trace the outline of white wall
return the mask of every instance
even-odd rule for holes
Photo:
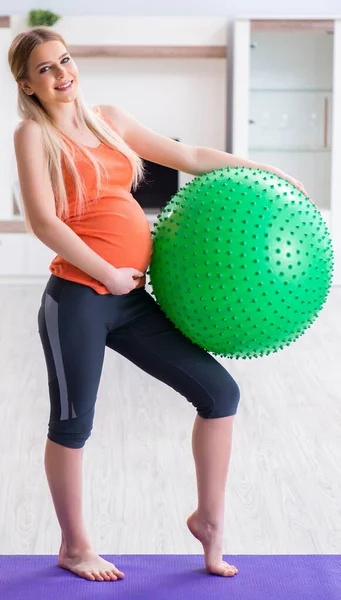
[[[324,15],[341,13],[340,0],[288,0],[284,3],[274,0],[216,0],[126,0],[122,2],[110,0],[81,0],[60,0],[54,3],[49,0],[41,0],[37,3],[30,0],[1,0],[0,11],[4,14],[13,14],[26,12],[33,8],[45,8],[66,15],[86,14],[137,15],[215,15],[232,17],[238,14],[260,14],[265,13],[277,15],[285,13],[305,15],[324,14]]]
[[[77,64],[81,74],[82,88],[89,105],[104,103],[115,104],[131,112],[136,118],[156,131],[170,137],[178,138],[183,142],[194,145],[205,145],[225,150],[226,116],[226,61],[222,59],[123,59],[119,60],[105,59],[77,59]],[[184,184],[191,177],[180,173],[180,185]]]

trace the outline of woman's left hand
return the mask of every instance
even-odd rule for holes
[[[315,206],[304,187],[303,183],[287,174],[279,169],[273,168],[271,167],[266,170],[278,176],[287,181],[295,187],[300,191],[309,199],[311,203]]]

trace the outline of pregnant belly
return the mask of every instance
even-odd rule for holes
[[[145,271],[150,262],[152,254],[152,238],[149,223],[143,211],[135,200],[132,202],[115,202],[115,211],[109,210],[102,210],[95,213],[84,215],[79,219],[72,220],[68,224],[79,237],[100,256],[115,267],[131,267]]]

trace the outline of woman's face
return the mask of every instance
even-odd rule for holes
[[[21,87],[30,95],[35,94],[40,100],[42,104],[46,103],[63,103],[72,101],[77,97],[78,79],[78,70],[73,60],[63,44],[58,41],[49,41],[36,46],[29,57],[28,72],[28,79],[21,83]],[[63,84],[69,84],[71,83],[67,88]],[[62,89],[57,89],[62,85]]]

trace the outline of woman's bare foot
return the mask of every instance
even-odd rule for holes
[[[210,573],[226,577],[232,577],[238,573],[238,569],[234,566],[222,560],[222,531],[217,527],[211,525],[206,522],[201,520],[196,510],[187,520],[187,525],[191,533],[202,543],[204,550],[206,570]]]
[[[111,563],[102,558],[89,548],[75,553],[68,552],[66,546],[62,543],[60,550],[58,563],[61,567],[70,571],[83,578],[93,581],[115,581],[118,579],[122,579],[125,577],[124,573],[120,571]]]

